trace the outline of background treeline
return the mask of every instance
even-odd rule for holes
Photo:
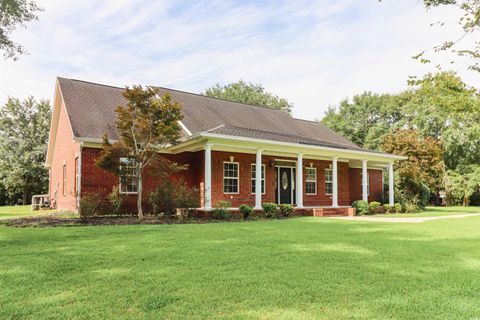
[[[329,108],[321,122],[362,147],[407,156],[410,160],[398,162],[396,168],[396,195],[398,200],[407,201],[422,206],[422,198],[429,197],[432,202],[439,202],[440,191],[445,191],[447,204],[461,204],[468,205],[471,200],[476,203],[480,186],[480,96],[478,90],[465,84],[454,72],[441,72],[434,74],[428,74],[420,79],[409,79],[409,89],[397,94],[380,94],[365,92],[343,101],[336,107]]]
[[[29,204],[32,195],[48,193],[48,170],[44,167],[48,140],[50,121],[50,105],[48,101],[37,101],[31,97],[23,101],[17,99],[9,98],[5,105],[0,108],[0,205]]]

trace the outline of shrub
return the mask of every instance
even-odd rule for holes
[[[380,213],[381,207],[382,206],[380,202],[375,201],[371,201],[373,202],[370,202],[369,207],[371,213]]]
[[[411,213],[416,212],[418,208],[417,207],[417,203],[411,202],[407,202],[405,206],[405,213]]]
[[[385,213],[391,213],[392,211],[392,207],[391,207],[387,204],[383,204],[383,209]]]
[[[394,209],[396,213],[401,213],[402,211],[402,205],[399,203],[395,203],[393,209],[393,211]]]
[[[369,205],[367,201],[361,200],[357,200],[352,203],[352,207],[356,209],[356,214],[359,215],[369,214]]]
[[[230,217],[230,214],[227,209],[231,207],[231,203],[229,201],[225,201],[223,200],[217,202],[214,207],[213,212],[214,217],[218,219],[226,219]]]
[[[246,219],[250,216],[253,211],[253,209],[252,207],[248,205],[243,204],[241,205],[240,205],[239,209],[244,219]]]
[[[424,184],[422,184],[420,188],[420,191],[418,197],[417,205],[416,205],[418,209],[424,210],[429,203],[430,199],[430,190],[428,186]]]
[[[270,218],[275,216],[278,208],[278,205],[274,203],[263,203],[262,205],[263,211],[264,209],[265,215],[269,218]]]
[[[152,213],[155,215],[159,215],[170,216],[175,214],[176,205],[175,204],[175,194],[177,186],[171,181],[167,179],[165,179],[157,186],[156,190],[150,193],[149,198],[149,202],[152,207]]]
[[[87,220],[87,219],[98,215],[102,202],[102,197],[100,194],[96,193],[85,193],[81,198],[79,205],[79,209],[80,219],[83,220]]]
[[[124,195],[120,193],[120,189],[119,186],[115,186],[112,190],[112,192],[107,196],[107,200],[109,201],[111,208],[110,207],[111,213],[111,214],[116,215],[122,215],[124,212],[123,203],[124,205]]]
[[[472,194],[470,197],[470,204],[474,206],[480,206],[480,192],[479,192]]]
[[[200,206],[199,192],[198,188],[189,188],[185,183],[181,183],[177,186],[177,190],[175,194],[174,200],[174,204],[176,208],[177,219],[180,221],[186,221],[191,219],[192,213]]]
[[[279,208],[280,212],[281,213],[283,217],[287,217],[293,213],[294,209],[292,205],[288,204],[282,204],[278,206],[280,207]]]

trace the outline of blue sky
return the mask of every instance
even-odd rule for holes
[[[216,82],[223,84],[241,79],[262,84],[270,91],[294,103],[294,116],[306,119],[320,119],[328,106],[339,104],[340,100],[366,90],[378,92],[396,92],[406,87],[408,75],[421,75],[434,69],[434,65],[422,65],[411,59],[414,54],[459,34],[459,30],[454,24],[457,14],[454,9],[438,9],[427,12],[419,0],[363,0],[309,1],[148,1],[91,0],[77,1],[45,0],[38,3],[46,9],[40,15],[40,21],[29,24],[27,29],[18,30],[14,35],[17,40],[22,42],[30,54],[15,62],[0,60],[0,103],[4,102],[7,96],[24,97],[31,94],[38,98],[52,99],[56,75],[121,86],[134,84],[157,85],[199,93]],[[462,65],[454,66],[469,84],[476,85],[480,79],[478,75],[466,71]],[[442,30],[430,27],[430,23],[439,19],[450,21]],[[437,56],[435,62],[448,61],[449,56]]]

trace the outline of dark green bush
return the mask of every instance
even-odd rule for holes
[[[480,192],[479,192],[472,194],[470,197],[470,205],[476,206],[480,206]]]
[[[265,213],[266,217],[270,218],[276,216],[276,213],[278,209],[278,205],[274,203],[264,203],[263,202],[262,207]]]
[[[226,219],[230,217],[230,214],[227,209],[231,207],[231,203],[228,201],[221,200],[223,201],[218,201],[214,206],[213,212],[213,216],[218,219]]]
[[[253,209],[252,207],[248,205],[242,204],[241,206],[240,204],[239,210],[241,213],[244,219],[246,219],[250,216],[253,211]]]
[[[371,203],[370,201],[369,208],[371,213],[380,213],[381,207],[382,207],[381,203],[376,201],[372,201]]]
[[[279,206],[279,210],[283,217],[287,217],[293,213],[294,209],[294,207],[292,205],[288,204],[280,204]]]
[[[370,213],[369,206],[368,202],[363,200],[357,200],[352,203],[352,207],[356,209],[356,214],[359,215],[367,215]]]
[[[149,196],[149,202],[152,207],[152,213],[155,215],[170,216],[174,215],[176,210],[175,199],[175,195],[177,186],[173,182],[168,179],[165,179],[160,182],[155,191],[151,192]]]
[[[421,210],[424,210],[429,203],[430,199],[430,190],[428,186],[424,184],[422,184],[420,190],[420,192],[418,196],[418,199],[416,207]]]
[[[102,205],[103,199],[101,195],[97,193],[86,193],[82,195],[79,205],[79,211],[80,219],[84,221],[89,218],[98,216]]]
[[[117,216],[121,215],[125,213],[124,206],[124,195],[120,193],[120,189],[119,186],[115,186],[112,191],[107,197],[108,202],[109,200],[111,214]]]

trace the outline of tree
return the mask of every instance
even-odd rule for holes
[[[164,172],[170,167],[175,167],[175,165],[160,155],[161,151],[171,144],[176,144],[180,136],[180,128],[178,121],[182,119],[180,103],[172,101],[169,94],[159,95],[159,90],[151,87],[134,86],[131,88],[127,87],[123,94],[128,102],[126,106],[118,106],[116,110],[118,117],[116,125],[121,140],[110,145],[108,137],[104,136],[104,143],[101,155],[97,161],[97,165],[107,170],[123,176],[125,166],[133,171],[137,187],[137,207],[139,219],[143,219],[143,210],[142,206],[143,194],[143,187],[142,178],[147,166],[160,172]],[[121,165],[121,158],[129,158],[128,165]]]
[[[461,15],[457,23],[462,29],[462,34],[455,39],[448,40],[441,44],[436,46],[433,48],[434,52],[444,52],[448,51],[460,57],[470,59],[468,68],[475,71],[480,72],[480,41],[475,41],[471,47],[459,48],[460,45],[464,39],[480,30],[480,0],[423,0],[425,6],[428,10],[434,7],[447,6],[453,6],[460,10]],[[425,50],[415,56],[414,59],[418,59],[423,63],[428,63],[431,61],[425,56],[426,50]],[[444,26],[447,22],[445,21],[438,21],[440,22],[430,24],[433,25]]]
[[[32,97],[22,101],[18,99],[9,98],[3,108],[0,109],[0,183],[6,191],[9,197],[12,198],[17,194],[21,194],[23,204],[28,204],[32,194],[39,193],[44,193],[47,191],[48,179],[48,170],[44,167],[48,141],[50,118],[50,105],[48,101],[42,101],[38,102]]]
[[[291,113],[294,105],[287,100],[271,93],[267,92],[262,85],[259,84],[247,83],[242,80],[222,86],[218,84],[206,89],[204,95],[237,102],[247,104],[270,108],[273,109],[282,110]]]
[[[12,40],[10,34],[18,27],[25,27],[26,23],[34,20],[38,20],[36,13],[43,10],[35,4],[35,2],[27,0],[0,0],[0,50],[4,52],[4,58],[10,58],[17,60],[19,55],[26,53],[24,47]]]
[[[443,151],[439,141],[431,137],[422,137],[418,131],[414,130],[398,130],[389,133],[384,136],[381,147],[385,152],[387,152],[408,157],[406,161],[400,161],[396,164],[398,179],[397,187],[406,193],[407,197],[412,197],[416,195],[420,195],[423,183],[431,189],[435,190],[438,194],[442,184],[445,170],[443,160]]]
[[[396,126],[403,116],[401,107],[406,99],[406,94],[397,95],[383,94],[377,94],[370,92],[363,92],[362,94],[356,95],[351,99],[346,99],[340,102],[339,108],[330,107],[321,122],[333,130],[361,147],[378,150],[383,136]]]
[[[469,205],[470,197],[476,192],[480,192],[480,165],[472,165],[464,168],[460,171],[448,170],[445,181],[447,192],[447,205],[457,204],[461,204],[465,206]]]

